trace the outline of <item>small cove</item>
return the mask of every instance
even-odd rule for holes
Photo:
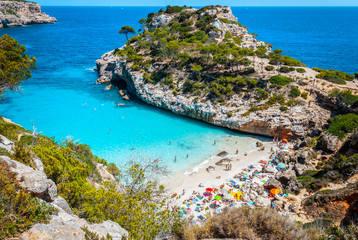
[[[122,101],[116,89],[105,91],[103,85],[93,85],[98,75],[93,70],[95,61],[104,53],[121,46],[125,43],[125,37],[117,34],[121,25],[131,25],[139,28],[137,21],[151,12],[157,11],[159,7],[144,8],[140,7],[111,8],[107,7],[43,7],[44,11],[57,18],[59,22],[53,25],[37,25],[4,29],[0,30],[0,34],[6,33],[15,38],[26,46],[30,55],[36,56],[38,69],[33,71],[33,78],[23,83],[21,92],[9,92],[0,106],[0,114],[32,130],[32,122],[46,136],[54,136],[59,140],[70,138],[89,145],[95,154],[112,162],[122,164],[132,158],[162,159],[173,172],[196,166],[209,157],[225,150],[231,153],[237,149],[241,152],[254,150],[256,141],[268,139],[236,133],[176,115],[136,101],[128,103]],[[343,41],[342,49],[326,49],[333,44],[327,37],[331,34],[330,30],[323,28],[319,37],[326,36],[325,42],[314,42],[302,51],[302,44],[307,44],[308,40],[315,37],[315,31],[306,32],[306,38],[298,33],[303,29],[290,30],[283,22],[278,25],[279,19],[272,19],[265,27],[260,19],[265,14],[272,14],[276,12],[307,11],[324,14],[324,8],[315,10],[302,8],[297,10],[277,8],[233,8],[234,13],[244,25],[248,26],[259,35],[258,39],[273,43],[275,48],[283,48],[286,54],[297,58],[311,66],[326,67],[351,72],[358,66],[347,54],[345,59],[341,58],[347,47],[353,47],[344,38],[333,41]],[[339,8],[339,12],[349,17],[353,10],[347,9],[348,13]],[[320,24],[310,26],[318,31]],[[125,107],[118,107],[117,103],[124,103]],[[321,57],[316,55],[315,51],[323,53]],[[358,34],[353,28],[351,34]],[[348,53],[356,55],[352,50]],[[332,60],[327,62],[329,55]],[[178,160],[174,163],[175,155]],[[302,37],[294,41],[297,36]],[[255,19],[249,18],[256,15]],[[215,139],[217,144],[212,144]]]

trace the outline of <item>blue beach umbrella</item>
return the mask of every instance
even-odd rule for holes
[[[286,168],[286,165],[283,163],[279,163],[278,166],[279,168],[284,169]]]

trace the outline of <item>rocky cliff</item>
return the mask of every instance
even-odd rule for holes
[[[120,225],[112,221],[105,221],[99,224],[93,224],[88,222],[84,219],[79,217],[72,213],[72,211],[65,199],[57,195],[57,189],[56,185],[52,180],[48,179],[46,175],[43,171],[32,168],[10,158],[5,156],[0,156],[0,163],[3,163],[9,166],[11,172],[15,173],[17,179],[24,190],[34,196],[50,204],[57,209],[58,212],[52,216],[49,222],[45,224],[41,223],[36,224],[20,235],[19,239],[25,240],[38,239],[36,240],[65,239],[85,239],[85,232],[83,228],[87,228],[91,232],[95,233],[101,237],[106,237],[108,233],[114,239],[120,240],[123,236],[127,236],[128,234]],[[42,165],[41,161],[37,159],[37,166]]]
[[[42,12],[41,11],[41,6],[38,4],[33,2],[17,1],[0,1],[0,28],[15,26],[22,26],[32,24],[53,23],[57,22],[56,18],[50,16]]]
[[[341,89],[340,85],[329,82],[317,77],[318,72],[306,67],[303,63],[282,54],[278,51],[272,51],[269,44],[255,39],[255,35],[248,33],[247,28],[242,26],[233,15],[229,7],[206,7],[202,9],[185,8],[179,13],[170,13],[162,11],[147,18],[143,26],[144,32],[129,40],[125,46],[105,54],[96,62],[99,75],[97,83],[116,82],[125,82],[130,93],[149,104],[169,110],[175,113],[231,129],[256,134],[273,137],[296,138],[321,131],[331,114],[325,105],[330,101],[328,92],[336,88]],[[290,79],[288,84],[273,83],[272,77],[278,76]],[[356,83],[349,83],[345,89],[357,90]],[[321,100],[323,95],[327,98],[324,105]],[[298,95],[291,94],[293,90],[298,90]],[[276,98],[282,98],[281,102]],[[263,92],[265,96],[260,96]]]
[[[306,135],[312,129],[321,129],[330,115],[329,111],[324,109],[317,105],[309,105],[308,102],[303,102],[297,106],[291,108],[285,112],[280,111],[280,105],[278,104],[264,111],[250,113],[247,117],[241,115],[248,111],[255,100],[245,100],[239,96],[233,96],[229,103],[224,105],[207,102],[197,102],[196,96],[189,96],[174,95],[170,89],[158,85],[145,83],[143,77],[143,73],[134,71],[130,68],[131,64],[117,56],[112,51],[102,56],[102,59],[96,61],[97,67],[100,77],[98,82],[115,81],[125,81],[129,91],[140,99],[149,104],[172,111],[177,114],[186,116],[227,128],[240,131],[272,137],[282,136],[287,137],[297,137]],[[229,118],[228,113],[238,112]]]

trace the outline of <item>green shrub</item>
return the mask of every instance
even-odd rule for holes
[[[301,95],[302,98],[306,100],[307,100],[308,94],[308,92],[302,92]]]
[[[248,75],[252,74],[256,72],[254,67],[247,67],[245,70],[244,74]]]
[[[344,102],[345,103],[349,105],[354,105],[358,103],[358,95],[353,95],[351,90],[347,90],[341,91],[336,89],[332,91],[331,91],[329,95],[332,96],[336,96],[339,100]]]
[[[294,98],[295,98],[301,95],[301,94],[300,90],[296,87],[291,87],[291,90],[289,94],[289,97]]]
[[[228,112],[227,115],[228,118],[230,118],[234,115],[233,114],[232,112]]]
[[[135,71],[140,71],[141,69],[142,68],[138,65],[133,64],[133,65],[129,68]]]
[[[291,67],[284,66],[280,68],[279,71],[280,72],[284,73],[288,73],[295,70],[295,69]]]
[[[280,111],[287,111],[289,109],[285,106],[281,106],[280,109]]]
[[[268,65],[266,67],[265,65],[265,70],[269,71],[273,71],[274,70],[274,66]]]
[[[269,97],[269,93],[263,89],[259,88],[257,88],[256,99],[262,101],[260,100],[264,100],[268,98]]]
[[[333,70],[327,70],[316,68],[314,66],[313,70],[317,71],[320,73],[315,77],[320,78],[321,78],[333,83],[342,84],[346,84],[346,81],[351,81],[354,79],[354,75],[353,75],[339,71]]]
[[[273,84],[275,84],[279,86],[282,86],[287,85],[294,81],[293,79],[280,75],[275,75],[277,76],[272,76],[269,81]]]
[[[283,104],[285,101],[285,97],[282,95],[275,95],[271,97],[270,97],[268,101],[268,104],[271,105],[278,103]]]
[[[328,121],[330,125],[327,131],[340,138],[343,139],[347,133],[353,130],[358,128],[358,116],[357,114],[349,113],[350,114],[343,115],[339,115],[335,117],[329,119]]]
[[[355,74],[355,78],[358,79],[358,72],[356,73]]]
[[[166,8],[166,13],[170,14],[175,13],[181,12],[183,9],[188,8],[185,6],[182,7],[178,6],[172,6],[168,5]]]
[[[114,176],[117,177],[120,175],[120,171],[117,166],[113,163],[111,163],[107,165],[107,171]]]
[[[296,68],[296,71],[299,73],[305,73],[306,72],[305,69],[301,68]]]

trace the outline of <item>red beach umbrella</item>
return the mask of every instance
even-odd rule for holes
[[[214,190],[211,188],[206,188],[207,193],[208,192],[212,192]]]

